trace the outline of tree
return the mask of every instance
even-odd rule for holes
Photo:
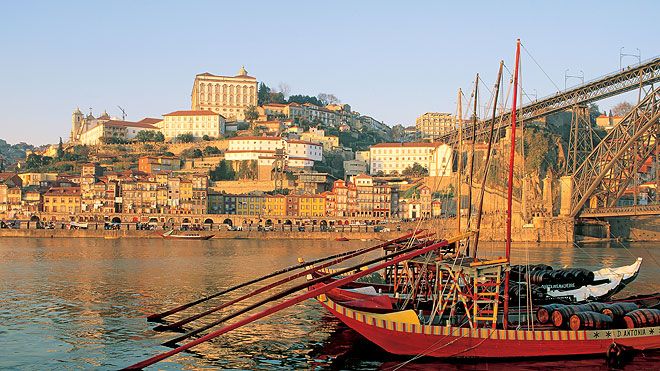
[[[244,112],[246,120],[247,120],[252,123],[253,122],[257,120],[259,116],[259,114],[255,106],[251,105],[246,108]]]
[[[319,93],[317,97],[318,99],[322,104],[324,106],[331,104],[336,104],[340,103],[340,101],[335,95],[326,93]]]
[[[259,85],[258,90],[258,105],[260,106],[264,104],[270,103],[270,95],[271,89],[264,83],[262,81]]]
[[[211,180],[216,181],[220,181],[235,180],[236,174],[233,169],[230,163],[226,160],[222,160],[216,168],[210,172]]]
[[[145,130],[140,130],[136,135],[135,140],[139,142],[145,143],[146,142],[163,142],[164,140],[164,136],[161,131]]]
[[[280,82],[278,85],[278,89],[279,93],[281,93],[284,98],[287,98],[289,95],[291,90],[289,85],[283,82]]]
[[[415,162],[413,165],[408,167],[402,171],[402,175],[404,176],[419,177],[427,176],[428,174],[428,170],[418,163]]]
[[[44,166],[50,165],[52,162],[52,158],[47,156],[43,156],[36,154],[31,154],[27,157],[26,161],[25,166],[28,169],[35,169]]]
[[[203,151],[203,153],[206,157],[207,156],[215,154],[220,154],[221,152],[221,151],[218,147],[214,146],[206,146]]]
[[[400,142],[404,141],[405,137],[405,129],[402,125],[398,124],[394,126],[393,125],[391,132],[391,140],[394,142]]]
[[[205,134],[205,135],[202,136],[202,140],[205,141],[210,141],[213,139],[210,136]]]
[[[310,103],[319,106],[323,106],[324,104],[316,97],[309,96],[305,95],[293,95],[288,98],[288,103],[296,103],[301,104]]]
[[[198,158],[203,157],[203,153],[200,149],[194,148],[186,148],[188,149],[184,149],[181,153],[181,156],[185,158]]]
[[[61,136],[59,139],[59,142],[57,150],[57,158],[59,159],[63,158],[64,154],[63,143]]]
[[[107,137],[103,137],[99,140],[103,143],[106,144],[125,144],[128,142],[127,141],[119,137],[115,136],[111,136]]]
[[[185,134],[180,134],[175,137],[176,141],[180,143],[189,143],[194,142],[194,137],[192,133],[183,133]]]
[[[623,116],[627,115],[633,108],[633,105],[630,103],[625,101],[620,103],[619,103],[613,107],[611,111],[614,116]]]

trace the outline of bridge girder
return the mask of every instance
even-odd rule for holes
[[[571,217],[577,216],[583,207],[593,195],[599,198],[599,203],[606,207],[612,207],[625,191],[646,160],[658,151],[658,138],[660,131],[660,88],[655,88],[615,126],[608,133],[605,137],[588,156],[572,176]]]
[[[566,110],[578,105],[584,105],[639,88],[650,85],[660,80],[660,56],[639,65],[611,73],[600,78],[522,106],[518,112],[518,120],[530,121],[554,113]],[[475,132],[478,141],[486,141],[490,120],[484,120],[477,123]],[[504,128],[510,126],[510,111],[495,117],[496,124],[495,128],[497,133],[501,133]],[[457,143],[457,129],[436,139],[451,144]],[[473,124],[468,124],[463,129],[463,140],[473,140]]]

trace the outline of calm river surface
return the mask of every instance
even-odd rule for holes
[[[372,244],[364,241],[337,242],[333,241],[273,240],[265,241],[247,240],[182,241],[123,239],[116,240],[0,238],[0,369],[50,370],[55,369],[116,369],[169,349],[158,345],[175,334],[154,332],[145,316],[295,263],[299,256],[308,260]],[[194,348],[194,353],[182,353],[158,364],[154,369],[361,369],[391,369],[407,359],[387,355],[338,322],[316,303],[310,300]],[[610,267],[631,264],[638,255],[644,258],[640,275],[621,295],[660,291],[660,247],[658,243],[625,245],[615,243],[608,245],[589,245],[581,247],[557,244],[532,245],[529,249],[514,245],[514,262],[543,262],[557,266]],[[606,369],[603,359],[523,363],[444,363],[423,358],[402,369],[524,369],[535,370],[564,368],[579,369]],[[637,357],[627,368],[654,368],[660,363],[660,356],[656,353],[646,357]],[[484,254],[501,255],[499,245],[483,245]],[[245,290],[227,295],[227,299],[240,296]]]

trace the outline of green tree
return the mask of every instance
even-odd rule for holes
[[[25,165],[27,169],[36,169],[41,167],[50,165],[52,162],[52,158],[47,156],[44,156],[36,154],[31,154],[27,157]]]
[[[402,171],[402,175],[404,176],[419,177],[427,176],[428,174],[428,170],[418,163],[415,162],[413,165],[408,167]]]
[[[142,143],[149,142],[153,141],[153,136],[150,130],[140,130],[136,135],[135,140]]]
[[[184,133],[176,136],[176,141],[180,143],[189,143],[194,142],[194,135],[191,133]]]
[[[259,116],[259,114],[255,106],[251,105],[246,108],[244,112],[246,120],[247,120],[252,123],[253,122],[257,120]]]
[[[391,140],[394,142],[403,142],[405,138],[405,129],[402,125],[398,124],[392,127],[391,134]]]
[[[59,142],[57,150],[57,158],[60,159],[64,157],[64,155],[63,142],[61,136],[59,139]]]
[[[319,106],[324,106],[323,102],[322,102],[316,97],[304,95],[293,95],[288,98],[288,103],[296,103],[301,104],[310,103]]]
[[[210,172],[210,176],[213,181],[220,181],[235,180],[236,174],[231,165],[228,161],[222,160],[216,168]]]
[[[204,136],[203,134],[202,140],[205,141],[210,141],[213,139],[210,136],[205,134]]]
[[[203,157],[203,153],[200,149],[194,148],[186,148],[188,149],[184,149],[181,153],[182,158],[198,158]]]
[[[258,105],[261,105],[260,106],[264,104],[270,103],[270,94],[271,90],[265,83],[261,82],[259,85],[258,90]]]
[[[206,157],[207,156],[215,154],[220,154],[221,152],[221,151],[218,147],[214,146],[206,146],[203,151],[203,153]]]

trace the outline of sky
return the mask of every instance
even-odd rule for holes
[[[96,116],[105,110],[112,116],[122,116],[118,106],[125,108],[128,121],[157,116],[176,110],[190,108],[190,94],[195,74],[206,72],[221,75],[235,75],[243,64],[250,74],[273,88],[284,82],[293,94],[332,93],[355,110],[391,124],[413,125],[416,117],[425,112],[455,112],[458,87],[469,95],[475,74],[479,73],[486,86],[492,87],[501,58],[512,71],[516,38],[520,38],[527,51],[522,54],[523,87],[529,95],[546,96],[564,87],[566,68],[570,76],[583,73],[586,81],[618,69],[620,48],[630,55],[640,50],[642,61],[660,54],[656,21],[660,10],[659,1],[347,1],[44,1],[0,1],[0,138],[12,143],[24,141],[34,144],[56,143],[60,136],[67,139],[71,125],[71,113],[78,107],[87,114],[90,107]],[[627,98],[623,96],[599,103],[605,109]],[[624,57],[624,65],[637,63],[636,57]],[[577,78],[569,78],[568,85],[580,83]]]

